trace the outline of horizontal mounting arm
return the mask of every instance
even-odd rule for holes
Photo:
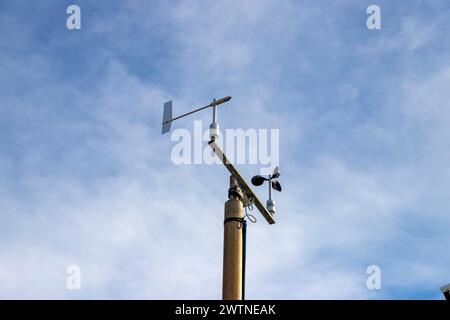
[[[165,124],[176,120],[186,116],[197,112],[210,107],[216,106],[229,101],[230,99],[231,101],[231,96],[227,96],[216,100],[205,106],[194,110],[179,116],[163,122],[163,124]]]

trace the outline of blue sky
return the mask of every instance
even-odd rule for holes
[[[269,226],[262,220],[249,227],[246,294],[249,299],[442,299],[439,287],[450,281],[450,138],[450,74],[449,1],[267,1],[42,1],[0,1],[0,298],[57,298],[218,299],[221,295],[223,203],[227,195],[227,174],[223,166],[174,165],[169,158],[173,144],[168,136],[159,135],[163,103],[173,98],[175,114],[229,94],[234,97],[219,115],[222,128],[279,128],[283,192],[277,195],[277,225]],[[82,290],[72,291],[66,289],[66,266],[79,264],[82,274]],[[69,31],[66,27],[66,7],[74,3],[81,7],[82,30]],[[382,30],[366,29],[366,7],[372,3],[381,7]],[[382,274],[381,290],[366,289],[366,267],[379,264]],[[239,166],[247,179],[259,171],[258,165]],[[193,117],[175,125],[192,129]],[[196,118],[209,123],[210,114],[197,114]]]

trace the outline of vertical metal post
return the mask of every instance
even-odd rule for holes
[[[244,215],[243,204],[239,197],[234,197],[229,192],[229,200],[225,202],[224,238],[223,274],[223,289],[222,298],[225,300],[241,300],[243,297],[243,250],[243,221]],[[238,185],[236,180],[232,175],[230,178],[230,189]]]
[[[272,194],[271,190],[272,190],[271,186],[271,182],[272,182],[270,178],[268,182],[269,192],[269,200],[273,199],[272,198]]]
[[[213,102],[213,121],[214,125],[216,123],[217,113],[216,99],[214,99]]]

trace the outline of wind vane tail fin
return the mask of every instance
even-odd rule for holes
[[[169,132],[171,128],[172,118],[172,100],[169,101],[165,103],[164,104],[163,116],[162,125],[162,134]]]

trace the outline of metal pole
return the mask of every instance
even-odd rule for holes
[[[271,186],[271,182],[272,182],[270,178],[268,182],[269,192],[269,199],[270,201],[272,196],[271,189],[272,191]]]
[[[213,122],[215,125],[216,121],[216,116],[217,110],[216,99],[214,99],[213,102]]]
[[[243,225],[244,215],[243,204],[239,197],[236,197],[229,193],[229,200],[225,202],[224,238],[223,274],[223,291],[222,296],[223,300],[241,300],[243,297],[243,252]],[[230,180],[230,189],[238,186],[235,178],[231,175]]]

